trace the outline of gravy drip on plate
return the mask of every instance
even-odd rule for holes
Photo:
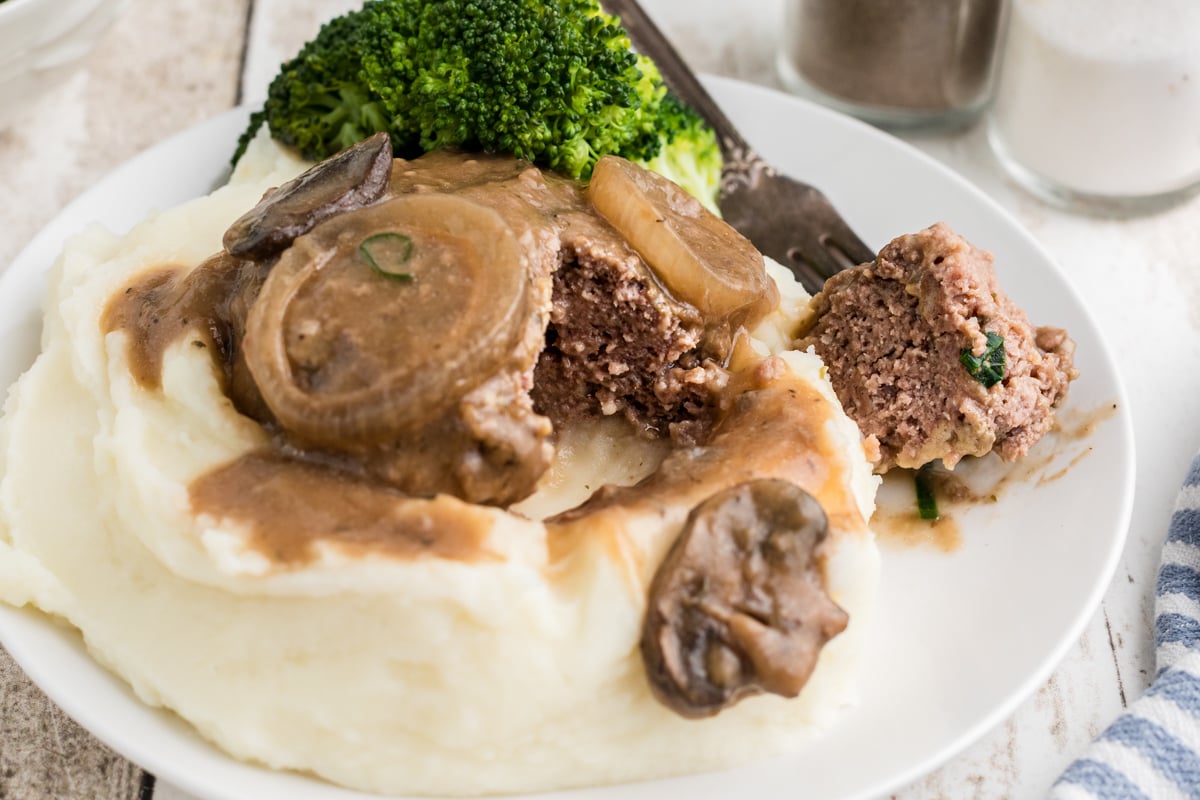
[[[907,546],[930,545],[946,554],[957,551],[962,545],[963,540],[961,526],[952,514],[942,513],[937,520],[928,520],[920,518],[915,508],[902,510],[879,508],[871,520],[872,529],[886,542]]]
[[[892,469],[886,475],[871,526],[883,541],[902,546],[932,546],[946,553],[954,552],[962,546],[964,537],[960,516],[974,507],[994,505],[1011,490],[1036,491],[1065,477],[1078,464],[1094,452],[1093,446],[1087,443],[1099,425],[1116,415],[1118,407],[1116,403],[1106,403],[1090,409],[1064,408],[1057,412],[1052,429],[1024,458],[1015,462],[1005,462],[994,456],[963,459],[953,472],[935,464],[927,473],[941,515],[936,521],[919,518],[913,495],[914,470]]]

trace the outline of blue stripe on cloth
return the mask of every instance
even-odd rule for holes
[[[1194,508],[1177,510],[1172,516],[1167,537],[1167,541],[1179,541],[1194,545],[1200,545],[1200,509]]]
[[[1187,615],[1176,613],[1165,613],[1157,616],[1155,620],[1155,632],[1156,644],[1160,645],[1170,642],[1180,642],[1189,647],[1195,647],[1200,644],[1200,621]]]
[[[1118,742],[1141,753],[1154,768],[1185,791],[1200,786],[1200,755],[1182,743],[1158,724],[1148,719],[1127,714],[1119,717],[1099,738]]]
[[[1141,790],[1122,773],[1102,762],[1085,758],[1074,761],[1056,782],[1075,784],[1089,791],[1100,800],[1151,800]]]
[[[1184,483],[1185,486],[1191,486],[1200,485],[1200,458],[1196,458],[1192,463]]]
[[[1188,798],[1200,800],[1200,752],[1169,732],[1174,729],[1190,742],[1191,725],[1200,726],[1200,678],[1195,667],[1200,656],[1200,620],[1185,612],[1200,598],[1200,569],[1177,563],[1161,563],[1154,591],[1161,607],[1176,609],[1155,617],[1155,634],[1159,652],[1159,672],[1146,695],[1150,703],[1137,703],[1099,736],[1100,741],[1119,743],[1125,750],[1100,749],[1101,757],[1083,757],[1073,762],[1055,784],[1054,798],[1085,793],[1097,800],[1148,800],[1149,788],[1139,784],[1139,777],[1153,788],[1168,780],[1179,787]],[[1200,512],[1193,487],[1200,487],[1200,454],[1192,461],[1168,529],[1167,542],[1200,548]],[[1116,766],[1130,749],[1140,755],[1128,775]],[[1176,560],[1191,560],[1190,550],[1175,548],[1170,556]],[[1186,670],[1170,665],[1188,665]]]
[[[1190,598],[1200,598],[1200,571],[1184,565],[1176,564],[1163,564],[1160,569],[1155,591],[1157,595],[1177,593],[1186,595]]]
[[[1168,700],[1184,711],[1200,719],[1200,679],[1189,673],[1179,669],[1167,668],[1160,674],[1147,692],[1145,696],[1156,696]]]

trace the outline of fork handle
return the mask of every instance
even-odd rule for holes
[[[701,115],[715,132],[726,161],[742,161],[756,154],[703,86],[675,48],[648,15],[637,0],[603,0],[603,4],[609,12],[619,17],[636,49],[653,60],[659,68],[666,86],[682,101]]]

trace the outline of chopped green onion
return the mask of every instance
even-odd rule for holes
[[[369,237],[360,244],[360,251],[373,271],[389,279],[407,283],[414,281],[412,273],[401,270],[412,257],[414,246],[411,238],[402,234],[390,233],[381,233]]]
[[[991,332],[986,332],[987,346],[982,356],[974,356],[969,348],[963,349],[960,354],[960,361],[971,376],[985,387],[989,388],[1003,380],[1004,375],[1006,359],[1003,338],[998,334]]]
[[[931,464],[926,464],[917,471],[914,476],[918,513],[919,517],[924,520],[936,520],[940,518],[940,514],[937,505],[933,482],[931,476]]]

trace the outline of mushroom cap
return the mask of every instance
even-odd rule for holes
[[[392,165],[392,150],[389,134],[381,132],[314,166],[294,179],[267,193],[256,206],[233,223],[223,236],[224,247],[232,256],[260,258],[270,257],[284,250],[296,239],[329,217],[364,206],[379,199],[386,188]]]
[[[778,479],[758,479],[716,493],[693,508],[682,531],[658,569],[651,586],[640,646],[651,687],[658,700],[685,717],[708,717],[748,695],[767,692],[794,698],[808,680],[823,645],[846,627],[848,616],[826,594],[817,552],[828,531],[827,517],[817,500],[797,485]]]

